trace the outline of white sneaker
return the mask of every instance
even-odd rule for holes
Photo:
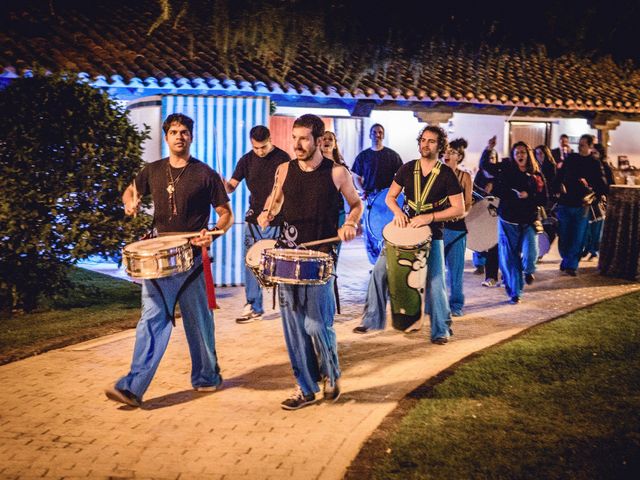
[[[253,311],[250,303],[246,303],[243,308],[242,312],[242,316],[244,316],[248,315]]]

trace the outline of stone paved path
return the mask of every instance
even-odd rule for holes
[[[344,394],[337,404],[319,404],[294,412],[281,411],[279,404],[294,387],[277,311],[269,309],[263,321],[238,326],[234,321],[244,302],[242,288],[218,289],[222,309],[216,313],[216,333],[219,358],[225,382],[222,390],[212,394],[197,394],[190,389],[188,353],[182,327],[177,327],[141,410],[118,406],[105,398],[102,389],[128,370],[134,339],[133,330],[58,350],[0,367],[0,478],[18,478],[289,479],[339,479],[368,436],[404,395],[442,370],[471,353],[505,339],[529,327],[592,303],[640,289],[640,284],[598,276],[594,264],[584,263],[577,279],[559,274],[554,256],[542,263],[535,284],[527,288],[521,305],[507,305],[504,290],[479,287],[480,278],[471,274],[470,264],[465,277],[466,315],[454,322],[455,338],[446,346],[430,345],[426,331],[409,336],[390,330],[363,336],[350,332],[358,323],[369,270],[360,241],[346,246],[340,264],[340,285],[343,313],[336,318]]]

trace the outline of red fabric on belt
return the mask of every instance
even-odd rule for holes
[[[202,246],[202,256],[203,266],[205,281],[207,296],[208,305],[211,310],[219,308],[216,301],[215,291],[215,287],[212,274],[211,267],[211,260],[210,262],[208,247]]]

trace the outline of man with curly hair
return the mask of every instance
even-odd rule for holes
[[[404,164],[397,172],[392,183],[385,201],[394,215],[393,224],[403,228],[417,228],[429,224],[432,233],[431,246],[427,260],[427,273],[424,312],[430,314],[431,326],[431,342],[440,345],[446,344],[451,333],[451,313],[446,291],[445,278],[443,227],[443,222],[464,216],[464,202],[462,189],[453,170],[440,161],[448,145],[446,133],[439,126],[425,126],[417,138],[420,158]],[[384,329],[386,322],[386,303],[389,295],[388,290],[386,262],[386,254],[383,250],[375,265],[369,283],[363,318],[360,326],[353,330],[357,333],[364,333],[373,329]],[[397,198],[404,190],[405,202],[401,208],[397,202]]]

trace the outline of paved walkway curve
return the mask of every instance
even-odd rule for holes
[[[133,330],[51,352],[0,367],[0,478],[43,478],[264,479],[340,479],[364,442],[403,396],[445,368],[473,352],[510,337],[531,326],[592,303],[640,289],[640,284],[598,276],[594,264],[585,262],[577,279],[559,274],[556,260],[542,262],[535,284],[526,289],[521,305],[507,305],[504,290],[479,287],[480,278],[467,271],[464,278],[468,303],[465,316],[454,322],[455,339],[446,346],[431,345],[425,331],[409,336],[391,330],[359,336],[350,331],[358,322],[369,270],[362,248],[357,242],[346,246],[340,264],[340,287],[343,311],[336,320],[343,376],[343,396],[337,404],[318,404],[292,413],[280,409],[279,404],[294,387],[278,313],[270,309],[263,321],[238,326],[233,320],[243,306],[242,288],[219,289],[218,294],[223,310],[216,312],[216,336],[225,389],[212,394],[197,394],[190,389],[188,353],[182,327],[177,328],[141,409],[122,408],[104,398],[102,389],[127,371],[133,345]]]

